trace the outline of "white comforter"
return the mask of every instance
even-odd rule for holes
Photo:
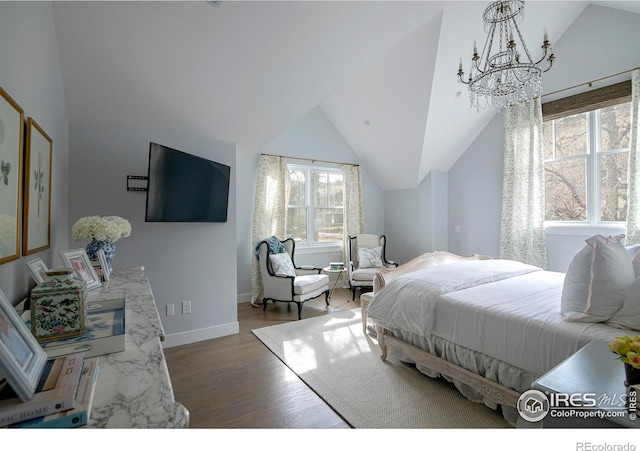
[[[435,311],[441,295],[541,270],[540,268],[509,260],[485,260],[483,261],[474,261],[456,262],[428,268],[403,275],[393,280],[382,288],[375,296],[374,301],[369,305],[368,315],[382,325],[386,327],[396,327],[423,336],[427,336],[432,333],[435,319]]]
[[[546,271],[516,262],[500,260],[453,263],[425,269],[399,277],[385,285],[375,296],[368,309],[368,315],[378,323],[391,330],[405,331],[420,337],[435,336],[517,367],[539,377],[590,341],[596,339],[609,340],[615,336],[635,333],[603,324],[565,322],[560,312],[560,303],[564,274]]]

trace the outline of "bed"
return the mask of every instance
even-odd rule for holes
[[[524,427],[515,407],[520,394],[529,389],[533,381],[560,363],[592,340],[608,340],[621,335],[634,335],[639,333],[600,322],[567,322],[560,313],[560,301],[565,275],[512,261],[495,259],[485,256],[462,257],[446,252],[433,252],[421,256],[395,269],[380,269],[374,281],[374,296],[367,310],[368,317],[375,322],[383,361],[392,347],[403,361],[414,363],[419,370],[430,377],[443,377],[452,382],[464,396],[476,402],[481,402],[494,409],[500,409],[508,423]]]

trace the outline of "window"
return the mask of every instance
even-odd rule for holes
[[[543,127],[546,204],[545,219],[549,221],[560,221],[598,225],[603,223],[626,222],[630,120],[630,101],[615,105],[545,121]]]
[[[311,245],[342,242],[343,234],[343,182],[341,170],[335,169],[314,167],[288,164],[290,175],[290,189],[286,232],[288,237],[292,237],[299,243],[305,243]]]

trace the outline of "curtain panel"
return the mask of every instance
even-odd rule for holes
[[[500,258],[514,260],[547,269],[548,265],[546,241],[544,226],[545,203],[544,180],[545,182],[542,131],[542,112],[540,99],[538,98],[527,102],[507,107],[504,113],[505,129],[505,143],[500,251]]]
[[[365,232],[365,218],[362,185],[361,171],[359,166],[349,165],[341,165],[344,187],[343,215],[344,213],[343,248],[343,260],[347,268],[349,263],[348,251],[349,245],[348,239],[349,235],[354,236]]]
[[[252,238],[252,284],[252,291],[251,304],[257,307],[263,297],[263,285],[258,261],[254,251],[258,242],[274,235],[282,240],[285,235],[290,178],[285,157],[266,155],[261,155],[259,161],[255,197]]]
[[[636,69],[632,73],[631,125],[630,136],[629,169],[628,201],[627,224],[627,245],[640,243],[640,140],[640,69]]]

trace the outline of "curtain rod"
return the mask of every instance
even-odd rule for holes
[[[555,94],[587,85],[591,88],[592,84],[603,80],[614,77],[631,72],[637,69],[640,69],[640,66],[632,69],[627,70],[614,74],[603,77],[587,82],[582,83],[552,92],[543,94],[541,97],[543,97]]]
[[[298,157],[294,157],[279,155],[264,153],[261,155],[280,157],[284,158],[301,160],[310,161],[313,163],[318,162],[336,164],[340,165],[344,165],[359,166],[359,164],[352,163],[348,163],[332,161],[328,160],[314,159]]]

